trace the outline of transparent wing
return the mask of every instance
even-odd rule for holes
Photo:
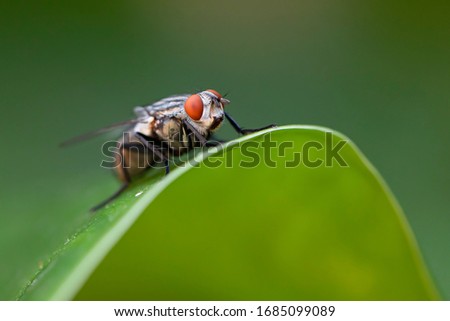
[[[139,119],[131,119],[133,120],[129,120],[116,123],[109,125],[104,127],[84,134],[74,137],[62,142],[59,146],[61,147],[65,147],[84,141],[88,140],[103,134],[119,128],[121,127],[126,128],[126,127],[130,127],[140,121]]]
[[[191,95],[187,94],[183,94],[181,95],[176,95],[165,98],[146,106],[139,106],[134,109],[137,119],[134,119],[116,123],[72,138],[65,141],[60,144],[60,147],[64,147],[78,143],[83,141],[88,140],[121,127],[131,126],[147,118],[156,114],[160,111],[165,110],[183,105],[185,100]]]

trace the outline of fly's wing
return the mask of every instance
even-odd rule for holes
[[[116,129],[122,128],[125,130],[132,127],[132,126],[141,121],[138,119],[131,119],[133,120],[129,120],[112,124],[96,130],[77,136],[67,140],[63,142],[58,146],[63,147],[64,147],[78,143],[83,141],[88,140],[108,132],[112,131]]]
[[[145,108],[141,106],[137,106],[139,107],[135,107],[134,110],[135,115],[139,118],[146,118],[150,116],[150,115],[149,111]]]
[[[165,111],[172,108],[182,106],[190,94],[184,94],[180,95],[176,95],[165,98],[158,101],[152,104],[144,106],[145,107],[139,106],[133,109],[137,117],[136,119],[129,120],[113,124],[99,129],[67,140],[61,143],[60,146],[64,147],[78,143],[83,141],[88,140],[103,134],[122,127],[125,129],[129,129],[134,125],[140,122],[145,122],[150,117],[157,116],[158,112]]]

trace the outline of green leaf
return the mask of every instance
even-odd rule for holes
[[[137,182],[122,197],[94,216],[89,224],[70,237],[60,249],[56,251],[20,294],[19,299],[144,300],[421,300],[438,298],[409,227],[400,208],[379,175],[356,147],[345,137],[328,129],[309,126],[285,126],[247,136],[228,143],[225,148],[207,157],[208,153],[196,155],[195,159],[200,165],[190,164],[174,170],[166,177],[159,176]],[[294,159],[295,152],[304,158],[304,147],[310,145],[309,161],[326,160],[331,148],[338,146],[340,141],[346,141],[339,153],[347,167],[335,161],[312,168],[303,163],[293,168],[286,168],[285,161]],[[249,153],[259,156],[261,161],[253,168],[244,167],[241,161],[250,161]],[[274,147],[264,147],[269,136]]]

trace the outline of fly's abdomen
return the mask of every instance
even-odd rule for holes
[[[120,139],[117,146],[120,152],[116,154],[116,171],[120,180],[127,182],[132,178],[140,174],[155,163],[155,159],[154,154],[143,145],[135,135],[129,135],[126,143],[123,138]]]
[[[160,166],[162,162],[161,153],[167,160],[176,155],[180,155],[186,152],[191,148],[189,137],[178,119],[172,118],[162,118],[148,123],[145,133],[136,130],[141,130],[144,128],[136,127],[134,132],[125,133],[118,143],[119,152],[116,156],[116,171],[120,179],[125,182],[130,181],[130,179],[144,172],[147,168]]]

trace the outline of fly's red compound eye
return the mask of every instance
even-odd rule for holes
[[[203,111],[203,102],[201,98],[198,94],[194,94],[187,99],[184,105],[184,108],[189,117],[193,119],[194,120],[198,120],[202,117]]]
[[[209,90],[205,90],[215,95],[219,100],[222,99],[222,95],[215,90],[213,89],[207,89]]]

